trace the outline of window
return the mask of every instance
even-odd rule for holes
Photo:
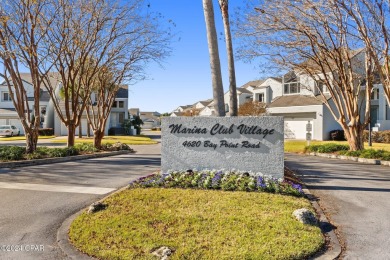
[[[284,94],[295,94],[300,93],[300,83],[294,82],[292,83],[288,83],[284,84]]]
[[[9,92],[2,92],[2,93],[1,97],[2,101],[12,101],[11,96],[10,98]]]
[[[264,97],[264,93],[260,93],[258,96],[258,101],[262,103],[266,102],[265,101]]]
[[[117,103],[118,102],[114,101],[112,107],[115,108],[117,107]]]
[[[329,91],[326,85],[323,81],[317,81],[317,86],[320,92],[325,93],[329,93]]]
[[[378,88],[374,88],[371,93],[371,100],[379,100],[379,90]]]
[[[122,124],[123,124],[125,116],[125,113],[119,113],[119,123]]]
[[[229,112],[229,106],[226,102],[225,105],[225,112]]]
[[[123,108],[124,106],[124,101],[118,101],[118,106],[119,108]]]

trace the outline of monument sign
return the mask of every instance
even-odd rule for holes
[[[220,169],[259,172],[279,178],[282,178],[284,173],[284,126],[283,117],[266,116],[262,117],[166,117],[162,119],[162,171],[167,172],[168,170],[209,169]]]

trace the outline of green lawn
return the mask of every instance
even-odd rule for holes
[[[1,136],[0,139],[0,141],[11,141],[22,140],[26,140],[25,136],[19,136],[7,137]],[[38,139],[50,139],[55,138],[55,136],[39,136]]]
[[[102,143],[102,144],[109,143],[113,144],[114,143],[118,142],[130,145],[139,145],[152,144],[156,144],[157,142],[148,137],[144,136],[107,136],[103,138]],[[93,137],[87,138],[88,137],[80,138],[76,137],[75,142],[76,143],[93,143]],[[51,141],[54,143],[66,143],[67,139],[65,137],[64,139],[59,139]]]
[[[285,152],[299,153],[303,153],[304,151],[305,146],[307,146],[307,141],[301,140],[285,140],[284,147]],[[390,144],[380,143],[373,143],[373,146],[371,147],[368,146],[368,143],[365,143],[365,149],[373,149],[377,150],[381,149],[385,150],[390,151]],[[329,143],[343,144],[348,145],[348,141],[311,141],[310,144],[313,145],[317,145]]]
[[[75,219],[70,228],[69,236],[71,241],[77,248],[86,253],[102,259],[157,259],[150,254],[151,250],[163,246],[168,246],[176,252],[169,259],[302,259],[319,250],[324,245],[324,238],[319,228],[315,226],[303,225],[292,216],[294,210],[305,207],[311,208],[310,202],[303,198],[264,193],[246,192],[229,192],[209,190],[174,189],[150,188],[139,188],[125,190],[108,198],[103,202],[108,206],[105,210],[91,214],[84,213]]]

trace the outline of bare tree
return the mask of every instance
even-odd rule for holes
[[[375,72],[378,76],[383,86],[386,99],[390,105],[390,26],[389,22],[390,12],[390,3],[386,0],[378,0],[374,1],[364,0],[335,0],[335,3],[341,7],[350,17],[350,22],[356,29],[355,37],[360,39],[364,44],[368,54],[371,58],[375,67]]]
[[[3,76],[8,87],[9,93],[25,133],[26,139],[26,152],[30,153],[36,150],[38,138],[38,132],[40,125],[40,113],[39,98],[42,90],[44,78],[48,73],[51,68],[50,63],[47,58],[48,54],[46,49],[42,48],[44,38],[47,34],[54,17],[56,9],[51,7],[51,1],[23,1],[9,0],[2,3],[0,7],[0,61],[4,67],[4,72],[0,76]],[[32,108],[29,102],[30,95],[23,82],[21,71],[23,68],[27,68],[31,77],[31,81],[33,94],[33,103]]]
[[[372,88],[372,83],[374,67],[371,59],[365,49],[358,49],[365,46],[353,36],[354,28],[348,23],[350,19],[349,14],[333,1],[315,1],[311,0],[297,1],[290,1],[276,0],[270,5],[266,4],[251,6],[251,12],[246,20],[238,25],[242,36],[246,36],[248,40],[243,54],[249,57],[267,56],[269,61],[284,68],[294,70],[298,76],[307,77],[318,84],[316,91],[320,93],[320,98],[343,129],[351,150],[360,150],[364,148],[363,137],[363,132],[370,120],[370,95]],[[325,85],[330,95],[330,100],[319,85]]]
[[[236,85],[235,67],[234,62],[234,57],[230,25],[228,7],[228,0],[219,0],[219,4],[221,11],[223,20],[225,36],[225,40],[227,52],[228,60],[229,80],[230,102],[230,106],[231,110],[230,115],[233,116],[237,116],[238,114],[237,94]]]
[[[223,87],[219,55],[218,46],[218,40],[215,26],[214,11],[212,0],[203,0],[203,7],[205,19],[209,51],[212,81],[213,93],[214,105],[217,116],[225,116],[224,94]]]
[[[100,69],[106,67],[110,68],[120,60],[122,64],[125,59],[133,61],[133,55],[138,55],[132,52],[124,53],[132,46],[137,46],[145,56],[140,58],[146,61],[146,56],[150,55],[150,45],[158,46],[162,51],[152,50],[156,52],[153,57],[157,59],[162,58],[165,53],[167,41],[158,30],[150,30],[153,18],[143,14],[141,7],[142,1],[138,0],[125,1],[111,0],[98,0],[94,1],[84,0],[55,0],[56,5],[60,11],[55,22],[52,27],[46,41],[48,50],[50,49],[55,68],[58,71],[65,95],[63,101],[56,96],[56,86],[48,84],[46,86],[54,102],[54,106],[60,119],[68,129],[68,146],[73,146],[76,127],[80,125],[81,119]],[[123,79],[127,79],[130,74],[138,72],[145,63],[128,62]]]
[[[88,95],[85,100],[88,122],[94,134],[94,144],[95,148],[100,149],[102,140],[105,134],[105,129],[113,104],[117,95],[118,91],[128,91],[127,84],[131,84],[145,78],[145,69],[146,65],[152,62],[160,63],[170,52],[169,44],[171,37],[168,27],[164,32],[159,24],[158,19],[151,14],[141,15],[135,6],[128,6],[127,12],[120,18],[122,23],[119,34],[113,43],[107,47],[107,54],[102,57],[96,67],[97,71],[89,70],[81,76],[81,81],[85,89],[89,89],[91,93],[82,93]],[[121,11],[127,9],[121,5]],[[94,95],[90,95],[93,91]]]

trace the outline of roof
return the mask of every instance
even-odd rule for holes
[[[318,61],[314,61],[314,59],[308,59],[297,65],[297,69],[300,70],[300,68],[305,67],[312,68],[314,72],[315,71],[322,72],[322,70],[318,64]],[[351,59],[360,54],[363,50],[364,52],[364,48],[362,48],[354,50],[348,49],[344,53],[343,49],[347,48],[343,47],[339,50],[342,50],[341,54],[342,55],[344,60],[347,59],[346,52],[350,59]],[[328,72],[333,71],[338,69],[338,65],[334,59],[329,59],[327,64],[326,64],[324,68],[326,72]],[[323,60],[327,60],[330,54],[332,53],[328,53],[323,57],[318,58],[320,62]],[[339,56],[340,55],[336,54],[335,57]],[[332,51],[336,53],[336,50]]]
[[[207,99],[209,100],[199,101],[195,103],[195,104],[199,103],[203,105],[204,106],[206,106],[210,104],[213,100],[214,99]]]
[[[265,80],[264,79],[260,80],[250,81],[245,84],[239,88],[245,88],[245,89],[251,86],[253,87],[257,87],[258,86],[265,82]]]
[[[253,93],[245,88],[237,88],[237,92],[250,94],[254,94]]]
[[[40,97],[40,101],[44,101],[49,102],[51,97],[50,96],[49,92],[45,91],[42,91]]]
[[[287,96],[282,96],[278,97],[272,101],[270,105],[268,105],[269,108],[276,107],[287,107],[300,106],[321,105],[324,103],[324,99],[321,94],[316,96],[296,95],[285,95]],[[327,97],[328,100],[331,97]]]
[[[121,85],[116,95],[116,98],[128,98],[128,85]]]
[[[282,83],[282,78],[280,77],[268,77],[270,78],[281,83]]]

